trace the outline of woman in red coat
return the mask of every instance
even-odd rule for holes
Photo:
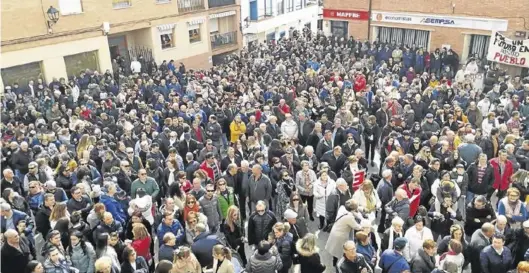
[[[407,194],[409,199],[410,207],[410,215],[409,213],[410,218],[413,218],[418,210],[418,209],[420,205],[420,198],[422,190],[421,191],[420,183],[421,183],[420,179],[416,178],[412,178],[408,183],[405,183],[398,187],[406,191]]]
[[[137,255],[142,257],[146,260],[148,264],[152,264],[150,262],[152,258],[150,251],[151,238],[147,229],[142,223],[134,223],[132,231],[133,235],[133,240],[131,244],[130,244],[132,248],[136,251]]]
[[[360,74],[356,76],[355,82],[353,88],[354,91],[356,92],[360,92],[365,90],[366,86],[366,80],[364,75],[362,74]]]
[[[500,150],[497,158],[490,159],[490,163],[493,169],[494,179],[493,188],[498,191],[497,196],[500,200],[504,195],[506,190],[508,189],[511,182],[511,177],[514,173],[513,164],[507,158],[507,152],[504,150]],[[501,173],[500,165],[503,165],[503,173]]]

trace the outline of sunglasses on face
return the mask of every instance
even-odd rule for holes
[[[266,211],[264,210],[257,210],[258,213],[264,213]]]
[[[195,204],[195,201],[190,201],[188,202],[186,203],[188,204]]]
[[[214,190],[207,190],[207,192],[214,192]]]

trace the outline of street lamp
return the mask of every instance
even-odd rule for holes
[[[51,5],[47,11],[48,20],[47,21],[48,30],[51,34],[52,31],[52,28],[51,28],[59,19],[59,11],[55,8],[52,6]]]

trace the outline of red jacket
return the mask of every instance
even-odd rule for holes
[[[509,186],[511,182],[511,176],[513,175],[514,171],[512,163],[508,160],[506,160],[504,174],[500,175],[499,158],[494,158],[489,161],[493,168],[494,178],[493,188],[497,190],[506,190]]]
[[[151,240],[150,236],[140,240],[134,240],[131,244],[132,248],[136,251],[137,255],[143,257],[146,261],[150,261],[151,259],[150,248]]]
[[[285,103],[283,106],[279,105],[278,107],[286,114],[286,113],[290,113],[290,107]]]
[[[215,182],[214,172],[212,168],[208,166],[207,161],[205,161],[200,165],[200,169],[204,170],[207,174],[210,179]],[[219,173],[220,171],[220,165],[219,167],[217,163],[215,163],[219,169]]]
[[[399,188],[405,190],[408,196],[410,203],[410,212],[409,217],[413,218],[417,212],[420,205],[420,196],[422,191],[420,188],[416,189],[412,192],[409,190],[407,182],[398,187]]]
[[[365,77],[359,76],[356,79],[354,84],[353,89],[355,92],[359,92],[365,90],[366,86],[366,81]]]

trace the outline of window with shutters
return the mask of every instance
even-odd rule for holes
[[[79,14],[83,12],[82,4],[82,0],[59,0],[58,2],[59,6],[59,10],[62,16],[63,15],[68,15]]]
[[[201,41],[201,24],[196,24],[188,27],[189,41],[192,45],[192,43],[196,43]]]

